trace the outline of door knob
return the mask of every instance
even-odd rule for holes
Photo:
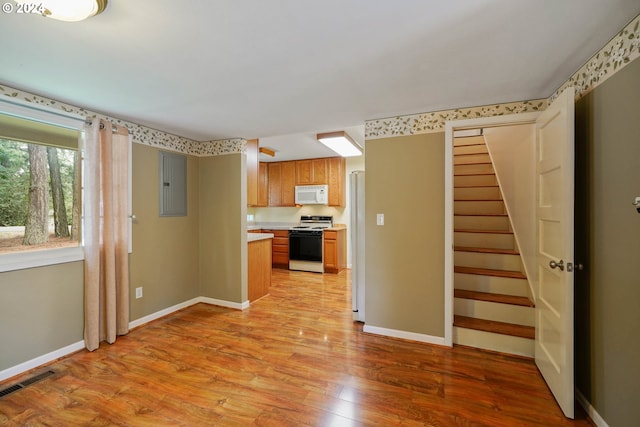
[[[550,268],[554,269],[559,267],[560,271],[564,271],[564,264],[563,260],[561,260],[558,262],[551,260],[549,263]]]

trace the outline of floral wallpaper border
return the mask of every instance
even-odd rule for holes
[[[198,156],[212,156],[244,152],[246,143],[243,138],[201,142],[168,133],[109,116],[93,112],[89,110],[12,88],[0,85],[0,96],[11,98],[22,104],[42,106],[49,109],[57,110],[87,118],[101,118],[128,128],[133,137],[134,142],[162,149]]]
[[[577,100],[591,91],[629,63],[640,56],[640,15],[635,18],[624,28],[606,45],[579,69],[575,74],[547,99],[543,99],[494,105],[430,112],[366,121],[365,126],[365,139],[375,139],[396,136],[403,136],[444,131],[445,121],[454,120],[498,116],[509,114],[542,111],[568,86],[575,86]]]

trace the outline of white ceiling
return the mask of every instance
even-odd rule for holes
[[[65,23],[31,15],[0,13],[0,83],[185,137],[203,141],[239,137],[261,139],[261,145],[279,144],[276,135],[299,144],[319,132],[352,128],[361,134],[365,120],[429,111],[548,97],[629,21],[640,13],[639,0],[331,0],[313,1],[290,0],[109,0],[106,12],[81,23]]]

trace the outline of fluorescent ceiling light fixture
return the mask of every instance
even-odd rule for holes
[[[317,134],[317,139],[323,144],[343,157],[353,157],[362,155],[362,147],[357,143],[344,131],[334,132]]]
[[[103,12],[107,5],[107,0],[41,0],[37,2],[30,0],[16,0],[16,3],[23,5],[25,8],[38,7],[34,10],[30,10],[30,12],[36,11],[40,13],[44,16],[50,18],[63,21],[72,22],[80,21]]]

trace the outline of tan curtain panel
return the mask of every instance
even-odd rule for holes
[[[85,126],[84,152],[85,234],[85,273],[85,319],[84,338],[86,348],[91,351],[97,349],[101,341],[114,343],[117,336],[128,333],[129,315],[128,219],[128,169],[129,143],[128,130],[123,127],[114,128],[110,122],[95,120]]]

